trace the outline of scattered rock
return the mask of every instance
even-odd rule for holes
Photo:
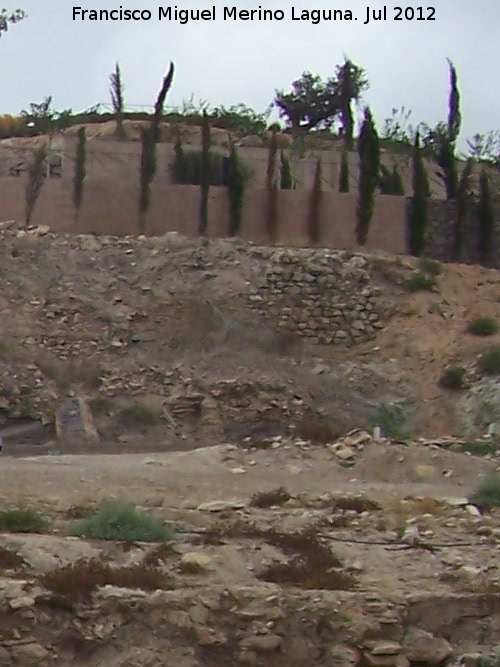
[[[443,638],[435,638],[432,634],[418,628],[410,627],[403,640],[404,653],[411,663],[420,663],[430,665],[440,665],[453,654],[453,649],[449,643]]]

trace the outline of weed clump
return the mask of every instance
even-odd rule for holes
[[[114,568],[96,559],[85,560],[81,559],[71,564],[60,567],[40,577],[39,581],[42,586],[68,602],[76,602],[88,600],[96,589],[106,585],[149,591],[171,588],[171,583],[168,578],[150,567],[139,566]]]
[[[44,533],[48,532],[50,525],[47,519],[39,512],[31,508],[19,507],[0,511],[0,532],[21,533]]]
[[[458,390],[464,388],[464,381],[466,373],[466,369],[461,366],[451,366],[444,371],[440,378],[438,383],[441,388],[454,390]]]
[[[406,424],[407,422],[407,417],[402,406],[394,405],[388,405],[383,402],[378,409],[374,421],[374,425],[379,426],[387,437],[391,438],[404,440],[409,438],[410,434]]]
[[[435,291],[437,287],[437,282],[434,276],[429,276],[420,272],[416,272],[405,282],[407,290],[411,292],[426,291]]]
[[[471,503],[483,509],[489,509],[493,507],[500,506],[500,473],[492,473],[484,479],[484,480],[469,499]]]
[[[160,521],[150,514],[137,510],[133,504],[115,502],[105,504],[93,515],[74,524],[71,530],[71,535],[83,537],[90,539],[113,540],[128,542],[141,541],[145,542],[164,541],[172,539],[172,534]]]
[[[500,344],[491,348],[482,354],[480,356],[478,360],[478,366],[481,371],[487,374],[494,375],[500,374]]]
[[[326,545],[319,541],[315,533],[311,530],[290,534],[282,534],[271,531],[266,535],[265,540],[291,557],[287,563],[275,563],[270,565],[259,575],[259,579],[275,583],[293,585],[308,589],[343,590],[352,588],[354,584],[352,577],[341,570],[342,564]]]
[[[430,276],[436,277],[442,273],[442,266],[438,261],[430,259],[431,258],[421,257],[419,260],[418,265],[421,272]]]
[[[469,453],[473,455],[482,456],[493,454],[497,452],[499,448],[499,444],[493,441],[476,441],[468,443],[463,443],[460,448],[463,453]]]
[[[493,318],[484,316],[485,317],[478,317],[472,320],[469,324],[467,328],[467,333],[478,336],[484,337],[496,334],[499,328],[497,322]]]
[[[249,506],[261,508],[268,508],[274,506],[280,506],[286,503],[291,497],[291,495],[285,487],[280,487],[277,489],[266,492],[257,492],[253,494]]]

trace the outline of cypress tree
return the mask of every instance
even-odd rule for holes
[[[448,107],[448,118],[447,127],[444,133],[439,137],[438,146],[437,162],[442,171],[441,176],[443,179],[447,200],[455,199],[458,195],[459,183],[455,153],[456,151],[456,144],[460,131],[461,125],[460,94],[458,86],[458,77],[457,72],[452,62],[448,60],[450,80],[450,89]]]
[[[419,133],[417,132],[414,145],[412,160],[412,181],[413,195],[409,203],[408,213],[409,217],[408,223],[409,231],[409,249],[411,254],[415,256],[419,256],[424,252],[425,235],[428,219],[428,207],[430,192],[429,179],[424,164],[420,147],[420,140]]]
[[[245,188],[245,172],[235,146],[233,142],[231,142],[229,161],[228,178],[228,191],[230,207],[230,218],[229,235],[234,236],[240,233],[241,225],[244,192]]]
[[[117,61],[114,72],[110,76],[110,93],[113,110],[116,121],[116,136],[119,138],[124,138],[123,122],[124,100],[124,89],[122,81],[121,70],[118,62]]]
[[[180,135],[178,133],[174,146],[174,159],[170,167],[173,182],[177,184],[185,184],[189,182],[189,166],[184,152]]]
[[[28,179],[25,188],[25,220],[26,226],[30,224],[31,218],[38,198],[46,177],[45,173],[46,169],[47,147],[44,144],[34,151],[33,159],[28,168]]]
[[[293,180],[292,178],[290,161],[287,155],[286,156],[282,150],[281,153],[280,178],[280,188],[283,190],[288,190],[292,189],[293,185]]]
[[[153,180],[156,169],[156,155],[154,142],[150,127],[141,127],[141,155],[140,178],[139,209],[139,231],[144,234],[146,226],[145,215],[150,205],[151,195],[151,183]]]
[[[455,145],[459,135],[461,126],[460,95],[458,87],[458,76],[455,68],[452,62],[448,59],[450,79],[449,109],[448,116],[448,137],[453,146]]]
[[[349,172],[348,155],[348,151],[344,148],[341,154],[341,158],[339,178],[339,192],[348,193],[349,191]]]
[[[276,132],[272,131],[271,138],[269,146],[268,161],[266,175],[266,191],[267,195],[266,218],[266,228],[271,241],[275,242],[277,238],[277,224],[278,204],[277,200],[278,194],[275,175],[276,171],[277,141]]]
[[[492,202],[488,175],[483,168],[480,176],[479,187],[478,219],[479,233],[479,251],[481,263],[485,266],[489,266],[491,262],[491,257],[493,242],[494,220],[494,211]]]
[[[373,214],[374,196],[378,181],[380,162],[380,149],[379,140],[370,110],[366,108],[365,116],[358,142],[358,151],[360,160],[359,167],[359,177],[356,238],[359,245],[364,245],[367,240],[371,219]]]
[[[471,157],[466,163],[459,182],[457,192],[457,215],[454,230],[454,235],[451,256],[453,262],[459,261],[462,252],[463,244],[464,226],[469,210],[471,181],[474,164],[474,161]]]
[[[151,197],[151,185],[156,173],[157,162],[156,157],[156,145],[159,140],[159,131],[165,99],[173,81],[174,67],[173,63],[170,63],[169,71],[164,78],[156,100],[154,111],[151,121],[150,126],[141,128],[141,155],[140,178],[139,211],[139,231],[143,234],[146,230],[146,222],[145,215],[150,205]]]
[[[205,109],[203,113],[201,132],[202,147],[201,166],[200,191],[199,226],[199,235],[206,235],[208,224],[208,201],[210,185],[211,166],[210,161],[210,147],[211,143],[209,119]]]
[[[73,185],[73,202],[75,210],[75,215],[77,222],[79,219],[80,211],[83,197],[84,181],[86,174],[86,131],[83,125],[78,131],[78,141],[75,159],[75,167]]]
[[[314,177],[313,188],[311,192],[309,208],[308,223],[307,227],[308,233],[308,240],[313,244],[320,242],[320,212],[322,197],[322,167],[321,158],[317,159],[315,173]]]

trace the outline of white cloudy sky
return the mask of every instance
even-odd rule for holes
[[[276,88],[285,88],[306,69],[327,77],[346,54],[366,69],[371,85],[365,100],[372,106],[380,126],[392,107],[405,106],[413,110],[413,120],[433,123],[446,117],[448,89],[447,56],[454,62],[459,72],[464,115],[463,136],[500,128],[500,2],[496,0],[426,0],[437,8],[435,22],[393,22],[392,17],[396,2],[387,2],[390,21],[363,26],[367,6],[377,10],[384,4],[378,0],[295,0],[260,0],[263,8],[282,8],[288,17],[283,22],[223,22],[222,7],[237,4],[239,8],[257,8],[259,3],[246,0],[178,0],[178,7],[203,9],[217,4],[217,21],[181,25],[158,20],[158,6],[168,6],[168,0],[19,0],[9,10],[19,6],[28,11],[29,19],[11,29],[0,39],[0,54],[2,66],[0,112],[16,112],[47,95],[52,95],[56,109],[82,110],[98,102],[108,102],[108,76],[117,59],[121,63],[126,89],[126,100],[129,105],[152,105],[169,60],[176,64],[176,79],[167,103],[171,106],[180,105],[192,95],[196,101],[205,100],[213,105],[245,103],[263,112],[272,100]],[[72,20],[73,5],[88,9],[135,8],[152,9],[153,19],[149,22],[85,22]],[[328,22],[318,25],[289,20],[291,9],[351,9],[359,18],[357,22]],[[403,0],[403,6],[420,6],[423,0]]]

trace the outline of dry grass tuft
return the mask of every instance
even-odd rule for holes
[[[320,542],[316,534],[311,529],[293,534],[282,534],[271,531],[267,533],[265,540],[291,557],[287,563],[276,563],[269,566],[259,575],[259,579],[275,583],[293,585],[308,589],[343,590],[352,588],[355,582],[351,576],[340,570],[342,564],[328,546]]]
[[[171,580],[152,568],[143,566],[125,567],[114,568],[96,559],[86,560],[82,559],[68,565],[60,567],[40,577],[39,582],[43,587],[56,594],[62,600],[72,603],[88,600],[96,589],[106,585],[111,585],[119,587],[149,591],[172,588]]]
[[[250,502],[250,506],[260,508],[268,508],[274,506],[283,506],[291,497],[291,495],[285,487],[278,487],[280,488],[265,492],[257,492],[253,494]]]

